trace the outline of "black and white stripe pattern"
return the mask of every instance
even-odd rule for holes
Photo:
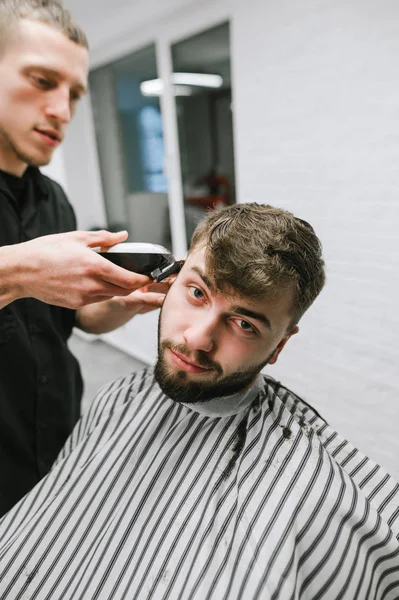
[[[398,600],[399,594],[399,487],[384,471],[331,429],[315,411],[287,389],[269,378],[251,405],[236,416],[210,417],[177,404],[162,395],[150,369],[106,385],[78,424],[49,475],[0,521],[0,599],[5,600],[240,600],[320,600]]]

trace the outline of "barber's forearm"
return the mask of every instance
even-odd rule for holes
[[[93,304],[87,305],[78,309],[76,315],[76,326],[87,333],[96,334],[100,334],[107,333],[114,330],[128,322],[131,318],[137,314],[137,309],[128,310],[121,305],[121,300],[117,298],[113,298],[109,300]]]
[[[19,259],[19,255],[18,246],[4,246],[0,248],[0,310],[17,299],[23,297],[22,272],[21,267],[21,263]]]

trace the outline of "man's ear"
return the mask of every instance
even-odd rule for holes
[[[180,263],[180,267],[178,271],[175,273],[167,277],[164,281],[165,282],[168,284],[169,288],[174,283],[178,276],[183,266],[184,266],[185,260],[184,260],[177,261]]]
[[[269,358],[268,364],[275,364],[277,361],[280,353],[292,335],[293,335],[297,334],[299,330],[299,326],[295,326],[280,342],[276,348],[275,351],[270,359]]]

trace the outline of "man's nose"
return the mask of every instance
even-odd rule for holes
[[[59,88],[47,96],[47,103],[45,109],[46,116],[57,121],[57,122],[67,124],[70,122],[72,115],[69,89]]]
[[[217,336],[218,325],[215,319],[210,316],[202,316],[201,318],[197,318],[190,326],[185,329],[184,338],[186,345],[190,350],[197,351],[211,352],[215,348]]]

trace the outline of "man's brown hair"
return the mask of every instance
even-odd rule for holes
[[[325,282],[325,275],[321,244],[313,229],[307,222],[297,218],[290,212],[267,205],[249,203],[234,205],[211,213],[197,226],[192,239],[190,250],[204,248],[207,274],[217,289],[226,293],[236,294],[255,299],[275,297],[288,290],[293,290],[292,324],[293,328],[307,309],[308,309],[322,289]]]
[[[85,33],[73,18],[68,10],[57,0],[0,0],[0,53],[4,51],[5,46],[19,20],[26,19],[37,21],[53,27],[61,32],[72,41],[88,49],[88,42]]]

